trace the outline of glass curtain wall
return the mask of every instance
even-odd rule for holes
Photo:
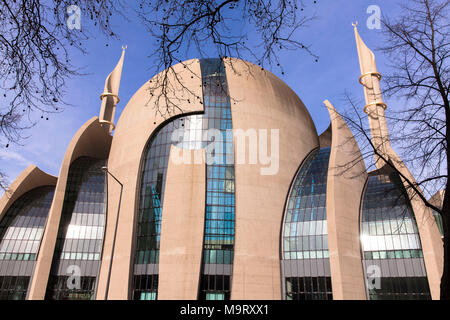
[[[53,199],[54,191],[54,186],[47,186],[34,189],[24,194],[14,202],[0,221],[0,300],[24,300],[27,294],[40,246],[50,207]]]
[[[431,299],[430,292],[424,262],[421,243],[414,214],[402,183],[398,175],[384,168],[373,173],[369,176],[364,197],[361,218],[361,242],[363,254],[363,263],[368,297],[372,300],[382,300]]]
[[[282,283],[284,299],[289,300],[332,300],[332,292],[328,245],[326,206],[326,191],[330,148],[322,148],[310,154],[296,176],[287,201],[282,234]]]
[[[102,253],[106,219],[105,212],[105,173],[100,169],[106,165],[106,161],[87,157],[80,157],[71,164],[69,171],[64,201],[47,289],[46,299],[63,300],[86,300],[95,299],[96,288]]]
[[[209,132],[215,132],[221,136],[221,148],[216,148],[210,156],[212,161],[206,165],[206,193],[205,222],[202,263],[200,279],[199,300],[226,300],[230,299],[234,247],[235,217],[235,179],[233,141],[233,134],[226,134],[231,132],[232,127],[231,108],[224,63],[221,59],[203,59],[200,61],[202,76],[203,96],[205,108],[205,120]]]
[[[161,225],[166,177],[170,150],[170,146],[175,143],[180,147],[188,149],[202,149],[203,115],[191,115],[175,119],[162,126],[150,139],[144,152],[144,161],[141,173],[141,181],[140,198],[135,236],[135,245],[133,267],[132,290],[132,300],[155,300],[157,297]],[[183,130],[185,135],[180,143],[172,141],[172,135],[175,130]]]
[[[203,95],[205,114],[197,114],[181,117],[164,124],[152,135],[144,152],[144,161],[141,173],[141,185],[135,237],[135,248],[133,261],[132,300],[157,300],[161,222],[163,211],[164,194],[170,150],[171,145],[190,150],[206,148],[209,141],[215,141],[214,133],[220,134],[221,148],[214,149],[209,155],[214,160],[206,165],[206,204],[205,229],[199,299],[228,299],[230,294],[231,268],[233,257],[234,235],[234,164],[228,162],[234,162],[232,136],[226,135],[226,130],[231,129],[231,113],[223,62],[219,59],[202,59],[201,63]],[[172,141],[172,136],[175,130],[182,132],[182,140]],[[215,130],[212,134],[208,129]]]

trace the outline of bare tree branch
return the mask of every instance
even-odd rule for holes
[[[298,39],[298,32],[300,28],[305,27],[315,17],[304,14],[305,4],[301,1],[288,1],[284,0],[272,1],[241,1],[237,0],[169,1],[162,0],[154,1],[141,0],[138,13],[147,29],[157,39],[157,46],[150,56],[156,72],[162,71],[151,84],[150,97],[156,113],[164,116],[169,115],[178,110],[183,99],[176,95],[169,95],[180,83],[173,84],[175,74],[172,69],[173,64],[185,62],[186,57],[232,57],[247,60],[262,67],[275,64],[283,70],[278,58],[278,51],[302,49],[317,62],[318,58],[311,50],[309,46]],[[192,95],[189,89],[182,84],[184,90]],[[192,77],[200,76],[192,73]]]

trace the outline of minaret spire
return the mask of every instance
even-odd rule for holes
[[[372,141],[375,149],[387,159],[389,159],[390,143],[388,129],[385,117],[385,110],[387,106],[383,100],[380,85],[381,74],[377,70],[375,59],[375,55],[365,44],[358,33],[357,24],[352,24],[354,29],[361,73],[359,80],[360,84],[364,86],[364,91],[366,104],[363,111],[368,115]],[[375,156],[375,161],[376,167],[380,168],[384,166],[384,162],[379,160],[379,156]]]
[[[114,124],[114,120],[115,110],[116,105],[120,100],[118,95],[125,52],[126,46],[122,46],[122,54],[116,66],[106,79],[104,88],[104,92],[99,96],[102,101],[99,118],[99,122],[106,125],[109,125],[109,132],[111,133],[115,128]]]

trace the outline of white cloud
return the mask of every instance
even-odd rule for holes
[[[8,150],[0,149],[0,159],[2,159],[4,161],[13,161],[17,164],[28,166],[28,165],[32,164],[32,161],[29,160],[22,156],[16,152],[11,150]]]

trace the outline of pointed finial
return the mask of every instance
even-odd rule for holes
[[[102,103],[100,111],[99,122],[109,124],[110,128],[109,132],[115,129],[113,123],[116,104],[120,102],[119,95],[118,97],[120,83],[124,57],[127,46],[122,46],[123,51],[119,60],[117,64],[113,70],[108,76],[105,81],[104,92],[100,96]]]
[[[355,28],[357,28],[358,24],[358,20],[356,23],[352,23],[352,26]]]

